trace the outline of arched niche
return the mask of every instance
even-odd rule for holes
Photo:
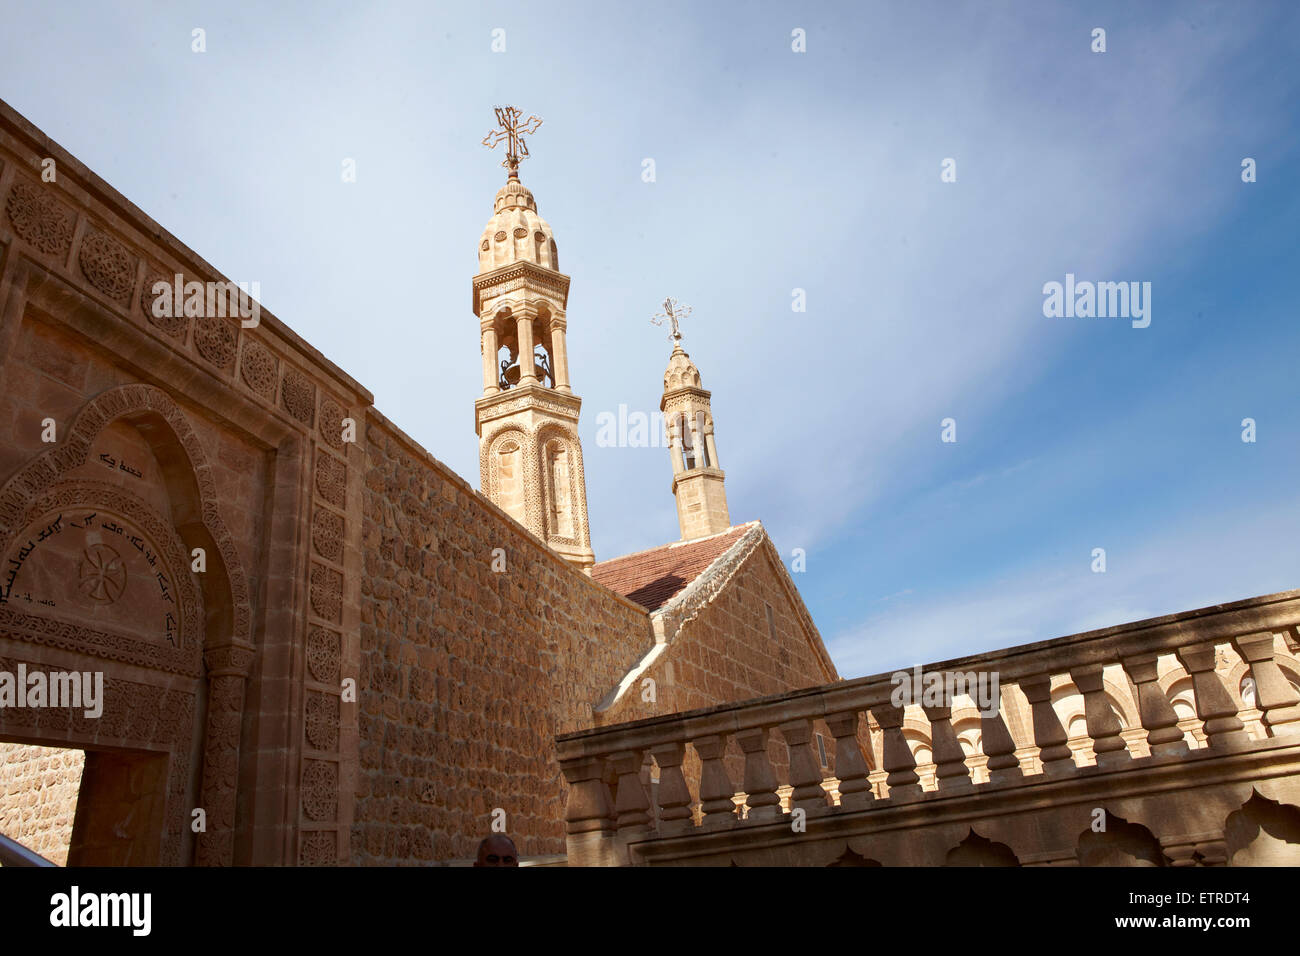
[[[159,863],[184,862],[186,794],[196,796],[206,813],[206,831],[198,835],[193,858],[198,863],[231,863],[244,691],[254,655],[248,585],[237,550],[220,515],[216,483],[200,443],[182,409],[160,388],[132,383],[101,392],[77,413],[62,439],[23,466],[0,487],[0,560],[15,571],[0,609],[0,634],[38,653],[51,646],[84,659],[84,669],[106,672],[107,705],[120,704],[98,724],[83,726],[75,719],[32,726],[25,736],[56,747],[106,741],[144,753],[171,753],[168,772],[151,774],[162,791],[145,796],[167,806]],[[90,782],[91,793],[120,793],[119,776],[139,771],[105,758],[106,770]],[[66,604],[50,596],[15,611],[14,586],[28,581],[51,588]],[[131,630],[117,607],[122,600],[134,602],[140,593],[141,621]],[[142,667],[159,675],[144,681],[106,661]],[[174,603],[177,629],[172,636],[161,613]],[[201,766],[197,787],[191,774]],[[51,566],[39,573],[47,554]],[[59,573],[76,579],[58,582]]]
[[[527,525],[528,502],[532,480],[529,473],[527,449],[528,443],[526,434],[518,428],[506,428],[495,435],[487,446],[483,466],[489,497],[503,510],[521,524]]]

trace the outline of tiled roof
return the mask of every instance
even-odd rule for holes
[[[593,580],[652,611],[657,610],[685,588],[717,559],[729,550],[751,527],[746,523],[710,537],[687,542],[676,542],[595,564],[590,572]]]

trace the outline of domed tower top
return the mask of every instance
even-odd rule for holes
[[[664,389],[665,393],[684,387],[702,388],[700,373],[688,354],[681,347],[680,342],[675,342],[675,346],[670,358],[664,377]]]
[[[508,181],[497,193],[494,202],[494,214],[487,224],[480,239],[478,255],[480,273],[486,273],[500,267],[523,261],[559,272],[558,253],[551,227],[538,214],[536,202],[530,190],[519,181],[516,170],[512,170]]]

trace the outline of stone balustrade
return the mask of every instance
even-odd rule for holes
[[[1081,831],[1096,830],[1097,807],[1159,840],[1163,861],[1183,864],[1223,862],[1225,818],[1255,797],[1300,815],[1300,695],[1277,664],[1276,647],[1293,647],[1300,616],[1299,590],[921,667],[921,673],[997,679],[1000,697],[979,716],[986,779],[978,779],[952,727],[953,700],[914,700],[919,707],[899,706],[894,675],[887,673],[786,694],[564,735],[556,741],[568,788],[567,821],[570,865],[757,862],[790,863],[872,859],[892,855],[893,862],[943,863],[942,851],[1000,834],[1016,862],[1072,863]],[[1252,740],[1215,662],[1221,646],[1236,649],[1255,682],[1254,708],[1266,736]],[[1081,694],[1094,763],[1079,761],[1052,700],[1053,681],[1065,676]],[[1200,730],[1192,746],[1159,682],[1160,661],[1181,666],[1191,681]],[[1122,727],[1103,682],[1103,669],[1117,665],[1125,676],[1146,740]],[[924,786],[904,729],[905,713],[920,710],[929,724],[929,786]],[[813,738],[816,725],[833,734],[834,771],[824,770]],[[779,782],[768,748],[776,740],[788,750],[788,781]],[[1018,747],[1005,716],[1013,698],[1021,710],[1021,743]],[[1200,811],[1186,807],[1194,790],[1217,786],[1216,795],[1200,794]],[[738,746],[744,772],[727,765]],[[650,765],[658,766],[657,786],[648,785]],[[937,829],[933,847],[925,849],[925,832]],[[873,753],[868,727],[883,738]]]

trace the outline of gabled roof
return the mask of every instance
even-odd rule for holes
[[[593,580],[653,612],[662,607],[689,585],[734,545],[756,523],[750,522],[709,537],[683,542],[675,542],[595,564],[590,571]]]

